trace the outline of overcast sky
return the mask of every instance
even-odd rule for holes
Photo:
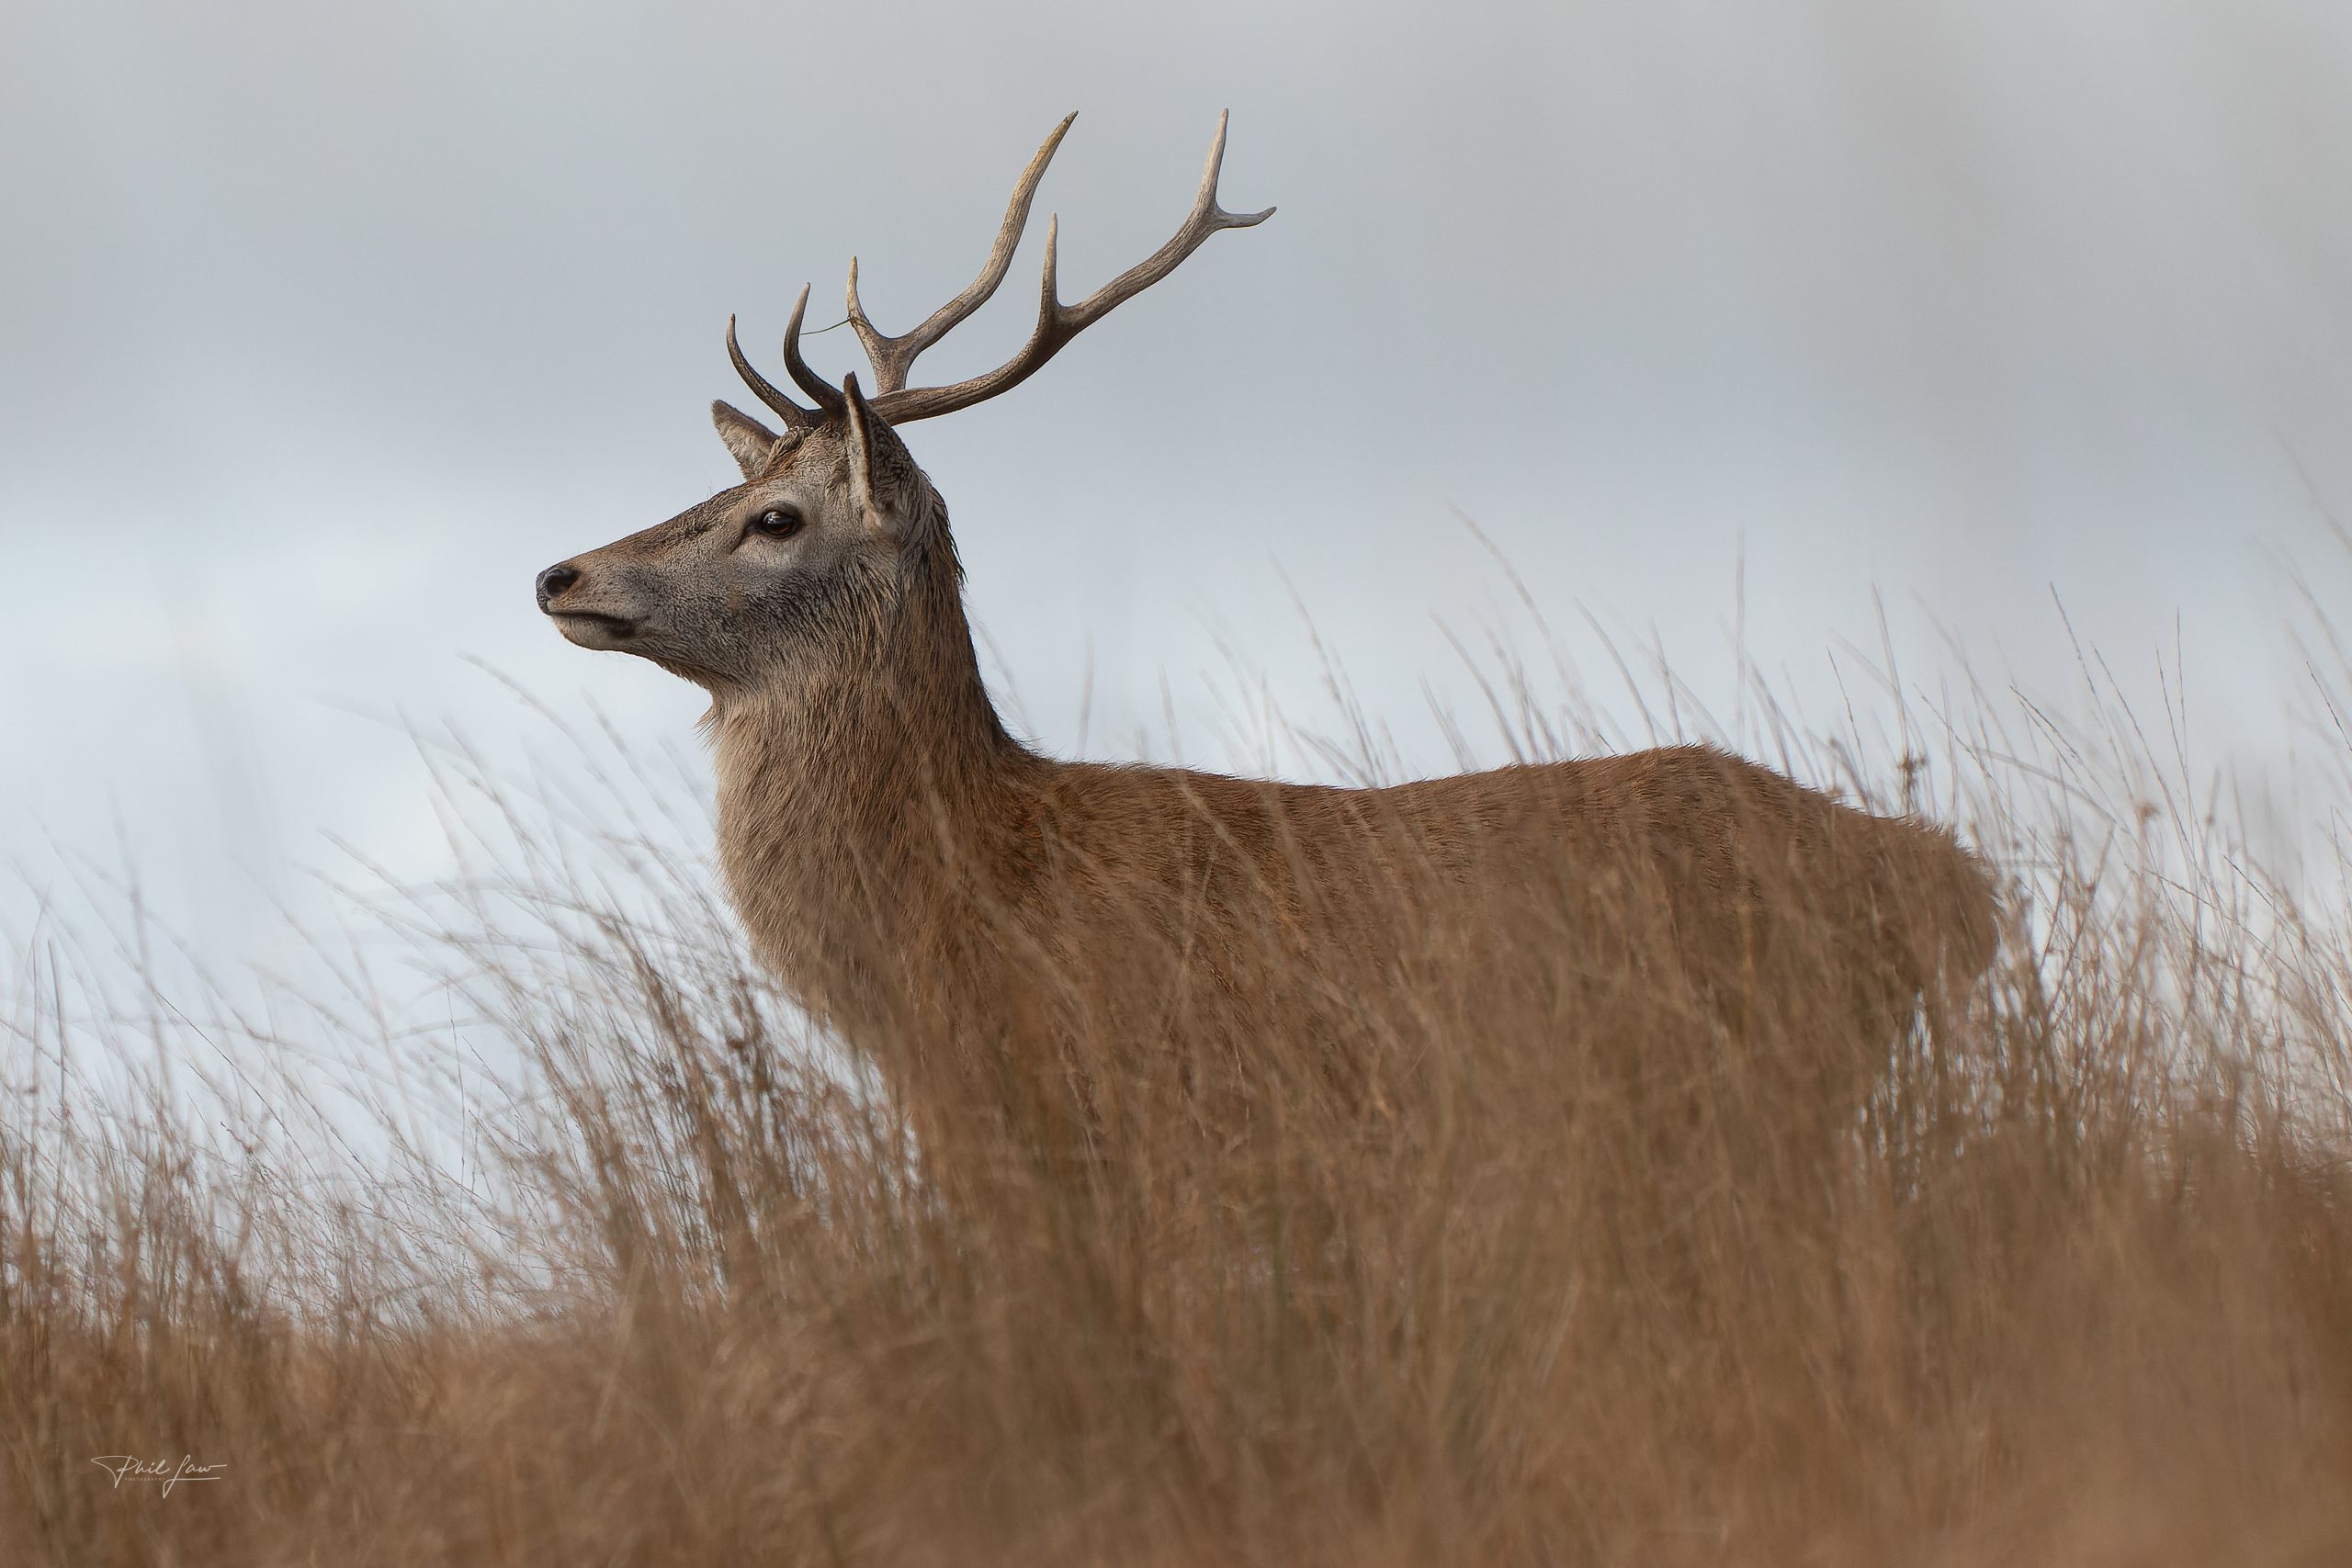
[[[573,712],[593,696],[631,743],[692,753],[698,694],[646,665],[564,645],[530,601],[537,568],[670,516],[733,477],[704,409],[739,391],[719,344],[729,311],[766,364],[802,281],[829,321],[853,254],[876,319],[900,331],[969,279],[1021,165],[1062,113],[1081,111],[1038,203],[1060,214],[1064,290],[1075,297],[1155,247],[1182,214],[1217,110],[1233,110],[1225,204],[1281,209],[1262,228],[1224,234],[1001,401],[911,429],[909,441],[950,502],[980,621],[1029,734],[1060,752],[1168,751],[1162,682],[1188,758],[1227,764],[1213,722],[1235,649],[1286,710],[1317,718],[1320,679],[1293,590],[1413,768],[1448,767],[1427,694],[1467,708],[1474,692],[1440,625],[1528,626],[1463,515],[1492,537],[1579,664],[1609,668],[1584,620],[1663,648],[1702,693],[1729,693],[1738,608],[1751,651],[1807,705],[1835,712],[1840,640],[1875,646],[1879,594],[1908,680],[1936,690],[1961,645],[1986,681],[2063,694],[2075,661],[2053,601],[2143,695],[2177,639],[2199,754],[2259,771],[2285,752],[2295,683],[2293,568],[2340,604],[2352,573],[2322,513],[2352,509],[2352,7],[2278,0],[1619,0],[1613,4],[766,5],[7,0],[0,22],[0,528],[10,602],[0,629],[0,847],[43,878],[54,844],[108,854],[119,827],[165,917],[233,955],[340,838],[403,872],[430,874],[439,852],[424,787],[396,722],[455,720],[493,751],[524,746],[536,723],[471,659]],[[1000,301],[933,355],[941,378],[992,365],[1027,332],[1033,243]],[[857,363],[839,333],[813,341],[821,369]]]

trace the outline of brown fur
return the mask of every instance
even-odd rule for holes
[[[1588,970],[1637,975],[1697,999],[1720,1028],[1778,1007],[1781,1031],[1819,1031],[1825,973],[1843,1029],[1891,1030],[1924,990],[1973,979],[1991,958],[1994,900],[1983,874],[1946,832],[1921,821],[1869,816],[1719,750],[1685,746],[1354,790],[1049,759],[1017,742],[1001,726],[978,673],[944,505],[893,433],[869,414],[866,450],[839,423],[742,454],[748,482],[663,525],[566,564],[580,580],[549,604],[574,640],[645,654],[710,689],[724,874],[762,956],[810,1010],[875,1058],[903,1094],[932,1103],[1002,1099],[1007,1077],[1054,1076],[1075,1038],[1091,1032],[1125,1056],[1089,1071],[1148,1069],[1154,1049],[1190,1052],[1183,1083],[1264,1066],[1218,1059],[1238,1014],[1333,1017],[1439,974],[1473,1022],[1482,997]],[[805,520],[793,542],[772,548],[742,521],[782,504]]]

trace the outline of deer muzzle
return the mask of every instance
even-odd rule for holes
[[[594,649],[613,649],[624,646],[640,628],[639,617],[616,612],[611,604],[598,604],[581,568],[568,562],[550,567],[538,575],[536,584],[537,606],[556,623],[560,633],[575,644]]]

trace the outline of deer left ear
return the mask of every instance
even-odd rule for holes
[[[737,461],[746,482],[756,479],[764,472],[774,458],[780,438],[762,423],[721,400],[712,403],[712,417],[719,436]]]
[[[854,512],[875,532],[888,536],[895,531],[880,500],[886,487],[876,483],[878,442],[890,439],[888,428],[871,412],[854,371],[845,376],[842,388],[847,432],[846,453]]]

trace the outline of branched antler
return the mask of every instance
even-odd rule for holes
[[[875,371],[876,392],[867,402],[873,412],[894,423],[937,416],[994,397],[1025,380],[1080,333],[1128,299],[1164,277],[1219,230],[1252,226],[1272,215],[1273,208],[1248,215],[1225,211],[1216,201],[1228,114],[1221,113],[1193,207],[1175,234],[1152,254],[1074,306],[1059,301],[1057,287],[1057,217],[1049,220],[1036,325],[1020,352],[996,370],[949,385],[909,389],[905,382],[916,358],[988,301],[1003,279],[1025,227],[1036,188],[1072,121],[1074,112],[1054,129],[1021,175],[987,263],[972,284],[910,332],[895,337],[878,333],[865,313],[858,295],[856,262],[852,260],[847,292],[848,317]],[[783,352],[794,382],[819,405],[817,411],[802,409],[750,367],[736,344],[731,321],[728,339],[730,357],[752,389],[796,431],[844,414],[843,393],[811,371],[800,355],[798,341],[808,292],[804,286],[787,327]]]
[[[852,259],[847,286],[847,313],[875,372],[877,398],[903,390],[914,359],[972,313],[991,296],[1005,276],[1025,227],[1035,190],[1061,141],[1076,117],[1075,112],[1064,118],[1049,135],[1021,175],[988,261],[973,283],[911,331],[895,338],[880,333],[865,316],[858,295],[856,258]]]
[[[1039,320],[1021,351],[997,369],[948,386],[893,390],[872,399],[873,410],[893,424],[936,416],[967,407],[1010,389],[1033,374],[1080,333],[1128,299],[1164,277],[1212,235],[1220,230],[1253,226],[1272,215],[1273,208],[1247,215],[1227,212],[1217,204],[1217,186],[1230,113],[1221,113],[1193,207],[1175,234],[1152,254],[1074,306],[1061,303],[1057,291],[1057,217],[1050,219],[1041,279]],[[1029,188],[1069,122],[1065,119],[1025,174],[988,271],[941,314],[956,311],[947,326],[969,313],[993,291],[1022,226],[1014,218],[1025,220]],[[894,363],[901,377],[938,316],[907,336],[918,345]]]

